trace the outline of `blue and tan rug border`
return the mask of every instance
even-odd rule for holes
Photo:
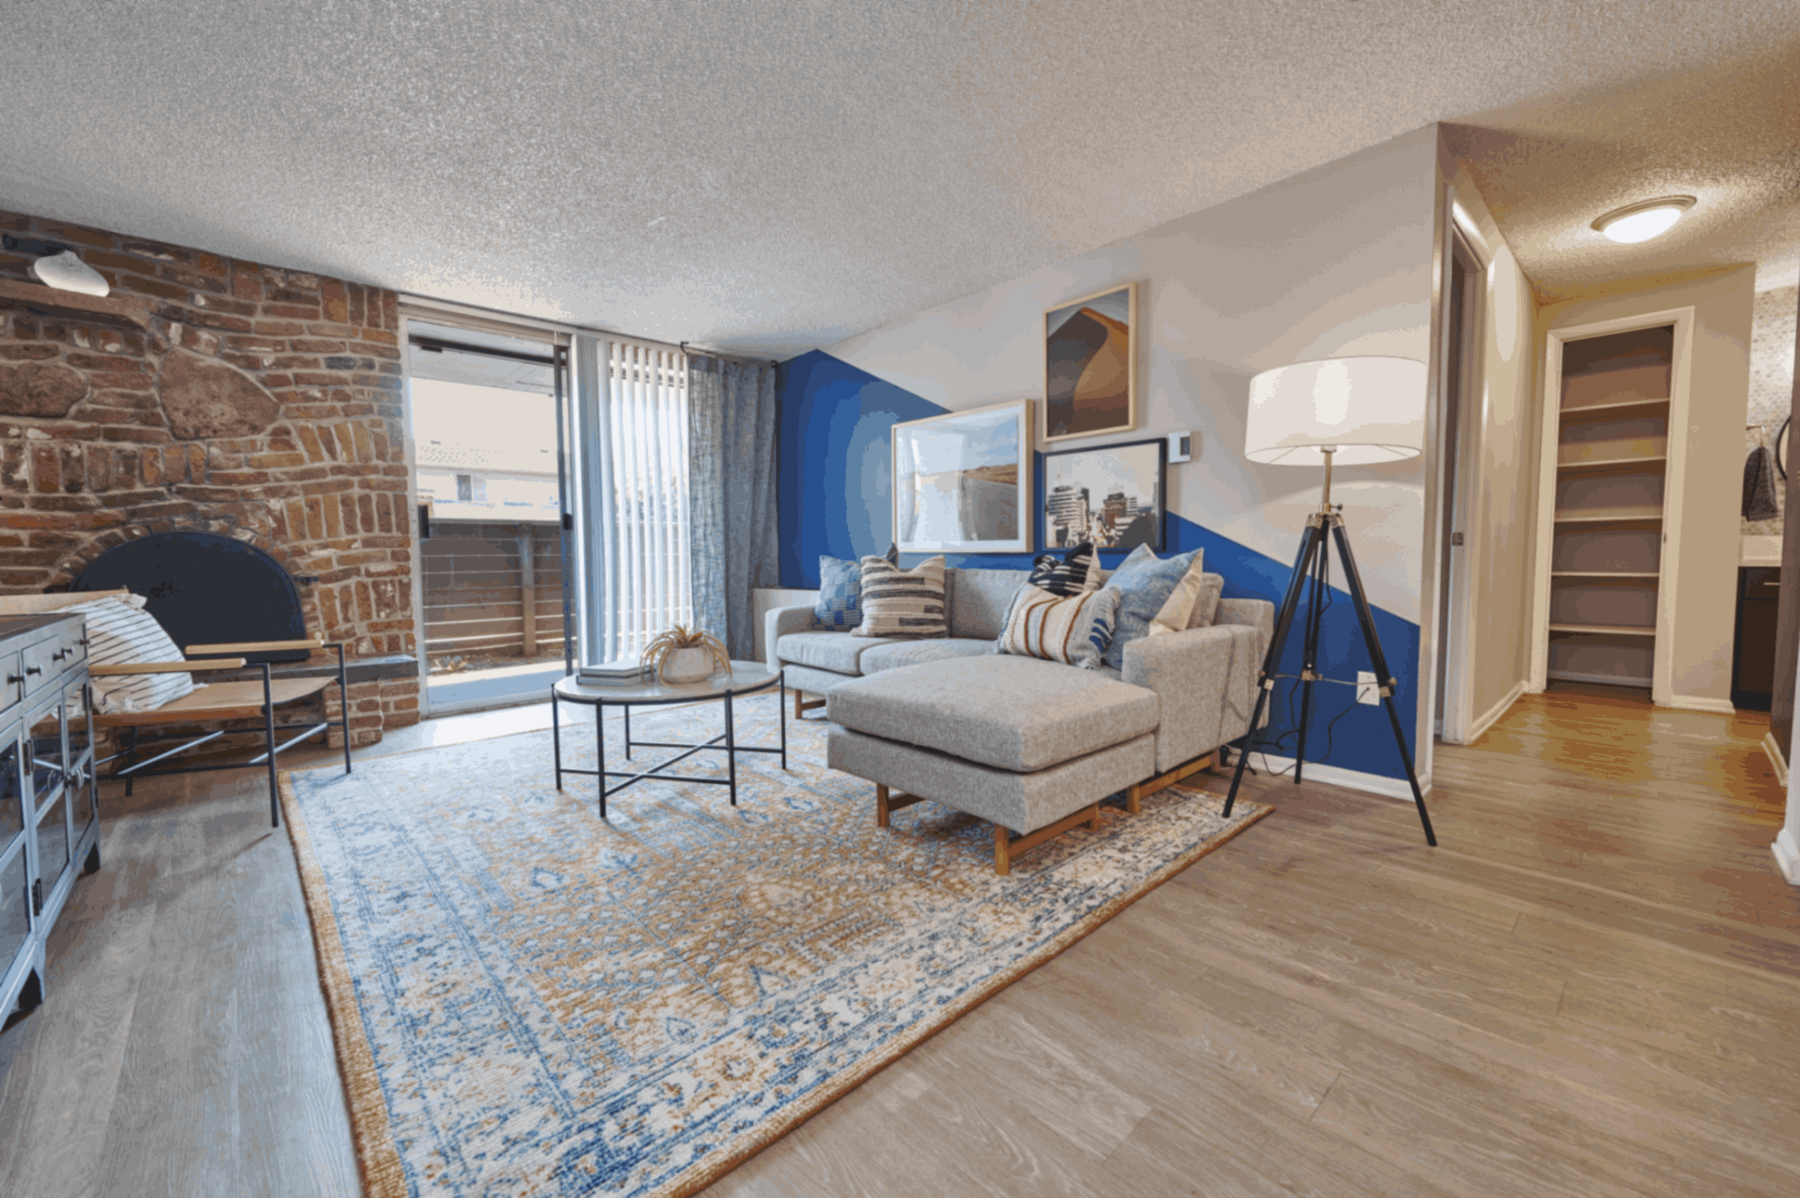
[[[315,952],[349,1114],[353,1141],[366,1198],[406,1198],[409,1192],[404,1169],[391,1133],[385,1102],[323,872],[318,863],[291,781],[293,774],[312,770],[282,771],[279,791],[312,931]],[[835,1100],[1028,973],[1059,955],[1136,901],[1275,810],[1267,805],[1241,800],[1244,816],[1156,870],[1132,891],[1109,900],[1017,963],[1015,968],[962,995],[884,1047],[760,1126],[742,1147],[675,1178],[654,1193],[651,1198],[686,1198],[744,1163]],[[1199,800],[1218,800],[1216,795],[1178,784],[1171,787]]]

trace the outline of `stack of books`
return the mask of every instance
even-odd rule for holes
[[[627,658],[601,664],[581,666],[577,673],[577,684],[584,686],[629,686],[641,684],[649,679],[651,673],[639,658]]]

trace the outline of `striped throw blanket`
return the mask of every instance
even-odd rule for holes
[[[1072,596],[1059,596],[1031,585],[1023,586],[1012,604],[1000,640],[1001,653],[1030,656],[1091,669],[1100,665],[1111,640],[1120,593],[1109,587]]]

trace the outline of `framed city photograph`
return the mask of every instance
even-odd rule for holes
[[[1043,549],[1067,549],[1091,540],[1101,550],[1130,550],[1141,544],[1159,553],[1164,549],[1164,514],[1167,440],[1159,438],[1099,447],[1051,451],[1044,454],[1044,487],[1042,507]]]
[[[1135,376],[1136,282],[1129,282],[1046,309],[1044,325],[1045,377],[1042,441],[1047,442],[1128,431],[1136,427]]]
[[[1030,549],[1030,533],[1025,523],[1028,514],[1032,441],[1032,400],[1020,400],[893,425],[892,434],[895,542],[901,552],[1021,552]]]

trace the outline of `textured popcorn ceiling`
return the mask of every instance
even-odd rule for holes
[[[1527,270],[1562,288],[1615,269],[1562,232],[1648,188],[1696,191],[1732,233],[1681,248],[1683,263],[1793,246],[1793,62],[1800,3],[1244,0],[1126,4],[731,2],[186,0],[0,0],[0,205],[514,312],[759,354],[786,355],[876,327],[1314,167],[1439,119],[1487,128],[1470,143]],[[1758,66],[1743,80],[1719,64],[1749,58]]]
[[[1744,57],[1618,84],[1573,98],[1552,96],[1489,112],[1446,127],[1446,141],[1472,174],[1509,245],[1543,301],[1554,302],[1652,277],[1700,272],[1750,262],[1759,264],[1759,288],[1792,283],[1795,250],[1800,247],[1800,46],[1772,38],[1770,44]],[[1615,244],[1590,227],[1594,219],[1621,206],[1660,195],[1693,195],[1698,202],[1669,233],[1637,245]]]

